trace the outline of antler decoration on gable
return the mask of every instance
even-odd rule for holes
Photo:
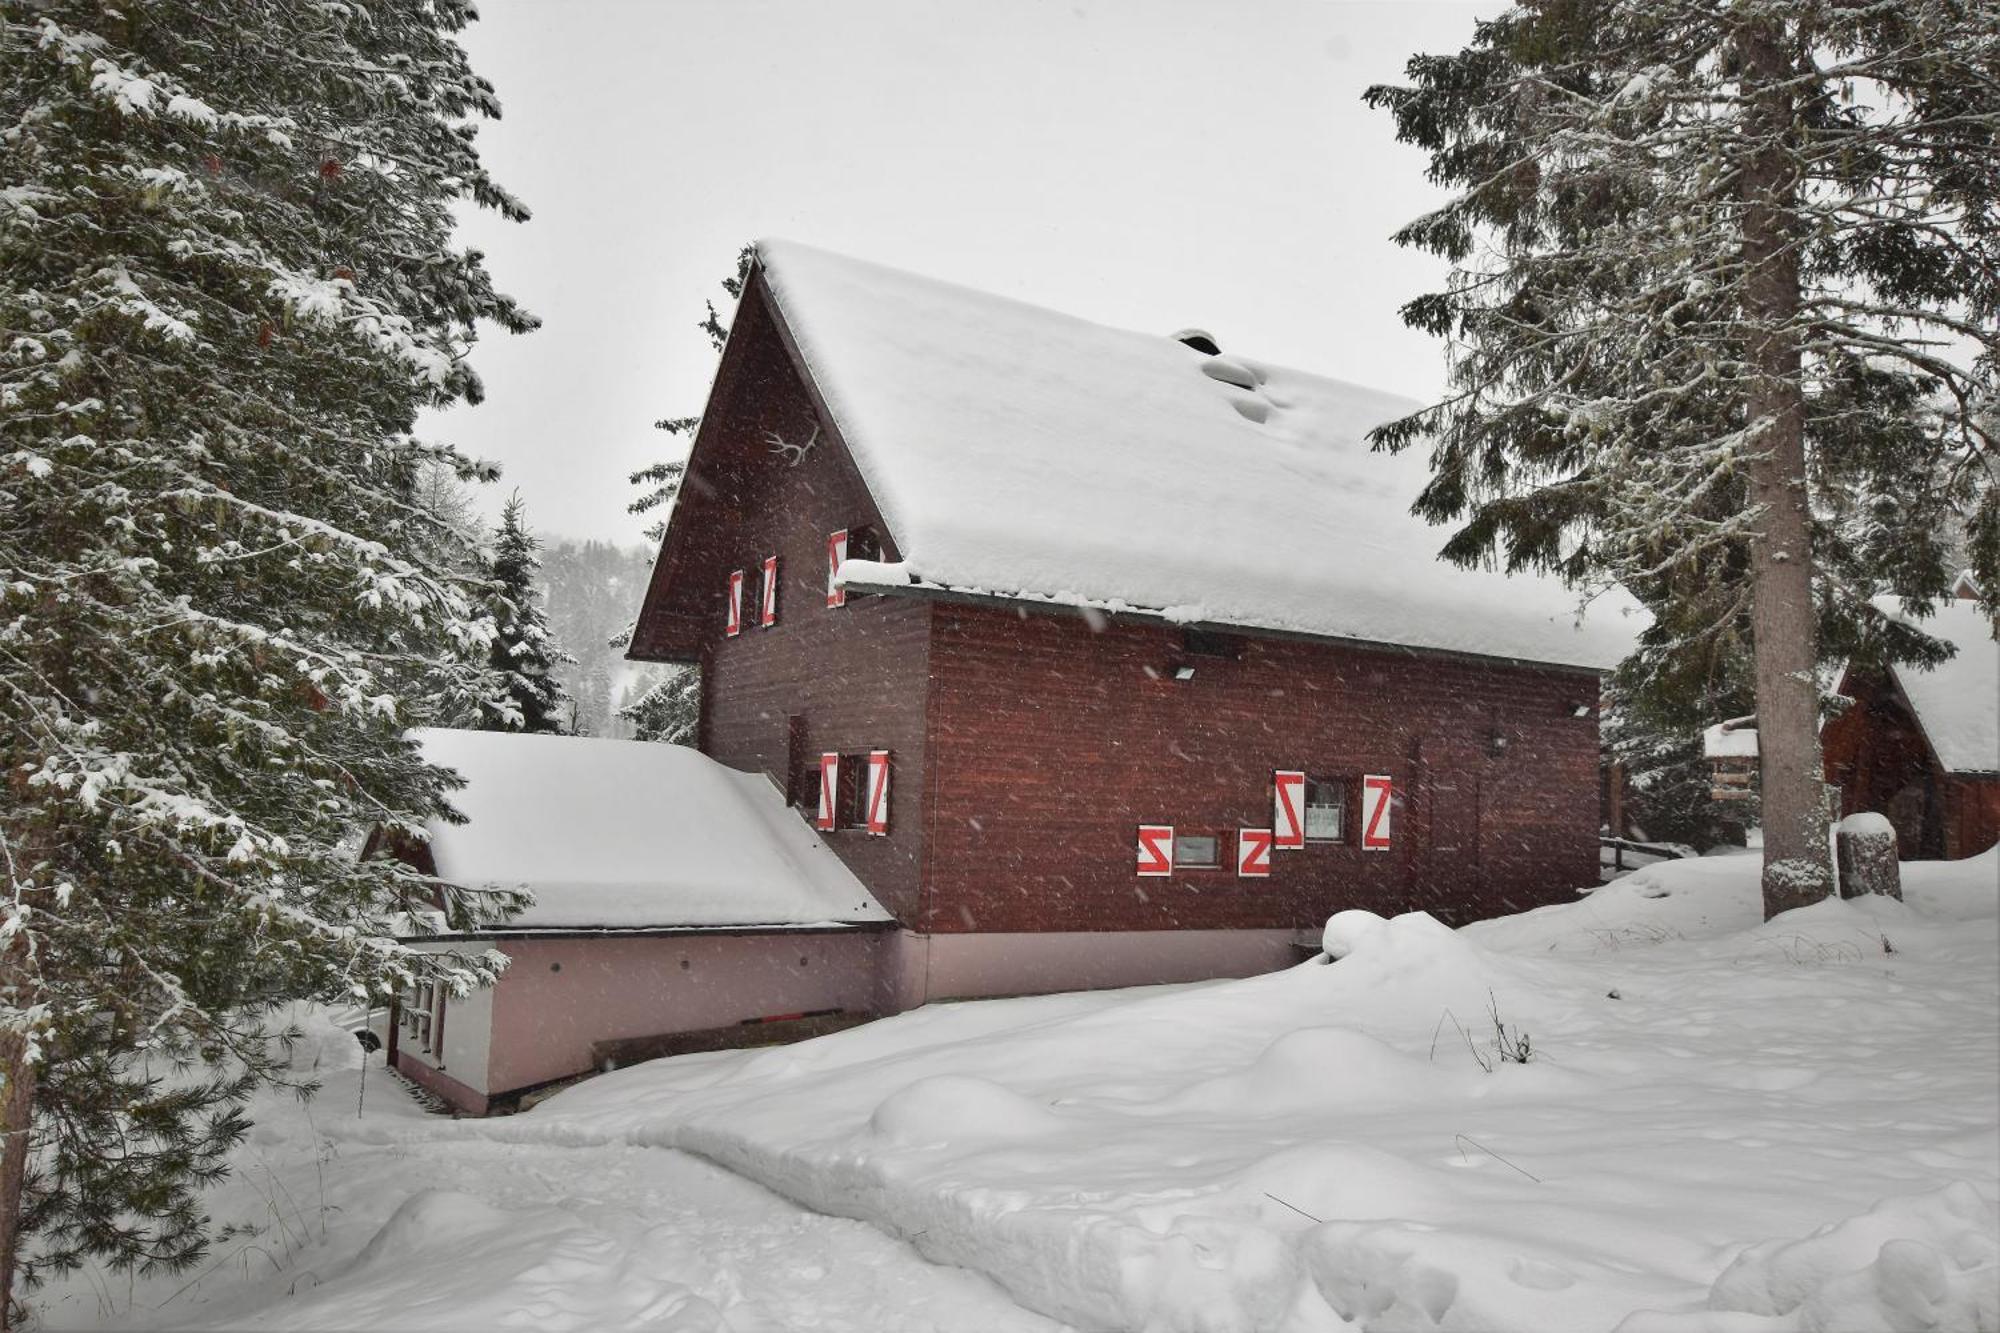
[[[804,442],[795,444],[787,441],[779,432],[770,431],[764,432],[764,438],[773,453],[784,459],[788,465],[796,466],[810,453],[817,441],[819,426],[816,422],[810,434]]]

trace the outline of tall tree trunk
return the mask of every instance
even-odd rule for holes
[[[1749,422],[1759,427],[1750,471],[1751,499],[1761,512],[1751,549],[1752,611],[1764,836],[1762,891],[1766,918],[1829,896],[1834,886],[1818,731],[1817,649],[1803,421],[1802,363],[1796,327],[1801,302],[1795,214],[1796,184],[1786,150],[1795,133],[1792,94],[1782,85],[1793,73],[1781,24],[1757,20],[1740,30],[1739,48],[1748,103],[1743,123],[1749,153],[1744,164],[1743,307],[1752,379],[1746,405]]]
[[[0,1333],[13,1328],[14,1287],[36,1072],[28,1058],[29,1032],[26,1027],[0,1027]],[[28,1008],[23,961],[27,946],[25,935],[17,932],[0,958],[0,999],[19,1012]]]

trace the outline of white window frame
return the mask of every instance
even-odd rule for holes
[[[1306,782],[1301,811],[1301,821],[1306,843],[1340,844],[1348,841],[1345,816],[1349,795],[1349,784],[1345,780],[1309,777]],[[1314,811],[1330,810],[1334,811],[1335,830],[1330,834],[1314,831]],[[1314,798],[1330,789],[1337,798],[1331,803]]]

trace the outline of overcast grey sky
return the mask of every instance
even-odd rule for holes
[[[1442,276],[1437,263],[1391,245],[1390,232],[1434,203],[1421,154],[1394,142],[1388,117],[1359,103],[1368,84],[1398,79],[1411,52],[1458,48],[1492,3],[1308,3],[1303,0],[487,0],[466,40],[477,69],[496,83],[506,116],[481,132],[487,163],[536,213],[523,227],[479,216],[464,235],[487,253],[498,283],[544,317],[543,330],[518,339],[490,330],[473,358],[489,389],[484,405],[432,417],[424,429],[505,464],[504,492],[519,488],[542,534],[637,540],[627,473],[671,451],[654,419],[699,411],[715,359],[696,323],[745,240],[778,235],[1033,301],[1107,323],[1165,333],[1196,324],[1245,354],[1421,398],[1441,383],[1440,345],[1401,327],[1396,307]]]

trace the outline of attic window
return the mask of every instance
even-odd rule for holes
[[[874,528],[868,525],[859,525],[848,530],[845,556],[845,561],[879,561],[882,557],[882,546],[879,536]],[[847,589],[846,594],[849,598],[866,595],[859,589]]]
[[[1221,348],[1213,336],[1202,330],[1193,328],[1183,330],[1173,335],[1175,340],[1207,356],[1219,356]]]

